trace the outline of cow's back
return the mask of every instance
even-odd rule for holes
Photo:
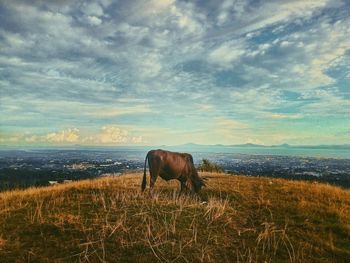
[[[190,168],[190,164],[193,163],[193,159],[191,155],[176,152],[172,152],[159,149],[157,150],[153,150],[149,151],[148,156],[151,165],[159,167],[161,177],[168,180],[178,178],[187,170],[187,172]]]

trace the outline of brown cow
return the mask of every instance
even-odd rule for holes
[[[166,151],[158,149],[159,150],[152,150],[147,153],[145,160],[144,174],[141,188],[143,192],[146,187],[146,170],[147,158],[148,162],[150,174],[150,191],[152,191],[155,183],[157,179],[158,175],[162,178],[166,180],[176,179],[180,181],[181,185],[181,193],[186,189],[190,190],[193,193],[197,193],[205,184],[203,179],[198,174],[194,165],[192,155],[186,153],[182,153]]]

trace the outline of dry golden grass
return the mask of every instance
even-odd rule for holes
[[[0,194],[0,262],[251,262],[347,262],[350,255],[350,191],[327,185],[277,179],[234,176],[223,174],[202,173],[208,180],[208,186],[197,196],[178,196],[178,183],[158,180],[154,194],[140,193],[141,172],[117,177],[108,177],[48,187],[4,192]]]

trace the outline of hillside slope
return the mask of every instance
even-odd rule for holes
[[[185,196],[177,197],[178,183],[157,180],[155,194],[152,198],[147,194],[140,194],[141,173],[112,178],[109,177],[57,186],[0,193],[0,262],[207,262],[349,262],[350,254],[350,191],[326,185],[274,179],[202,173],[208,178],[208,186],[202,191],[198,199]]]

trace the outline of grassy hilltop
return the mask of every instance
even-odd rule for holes
[[[208,186],[200,194],[198,199],[184,196],[177,198],[178,183],[158,179],[154,198],[140,193],[141,172],[115,178],[111,177],[77,182],[57,186],[0,193],[0,262],[207,262],[350,262],[350,191],[327,185],[277,179],[231,176],[223,174],[201,173],[208,178]]]

